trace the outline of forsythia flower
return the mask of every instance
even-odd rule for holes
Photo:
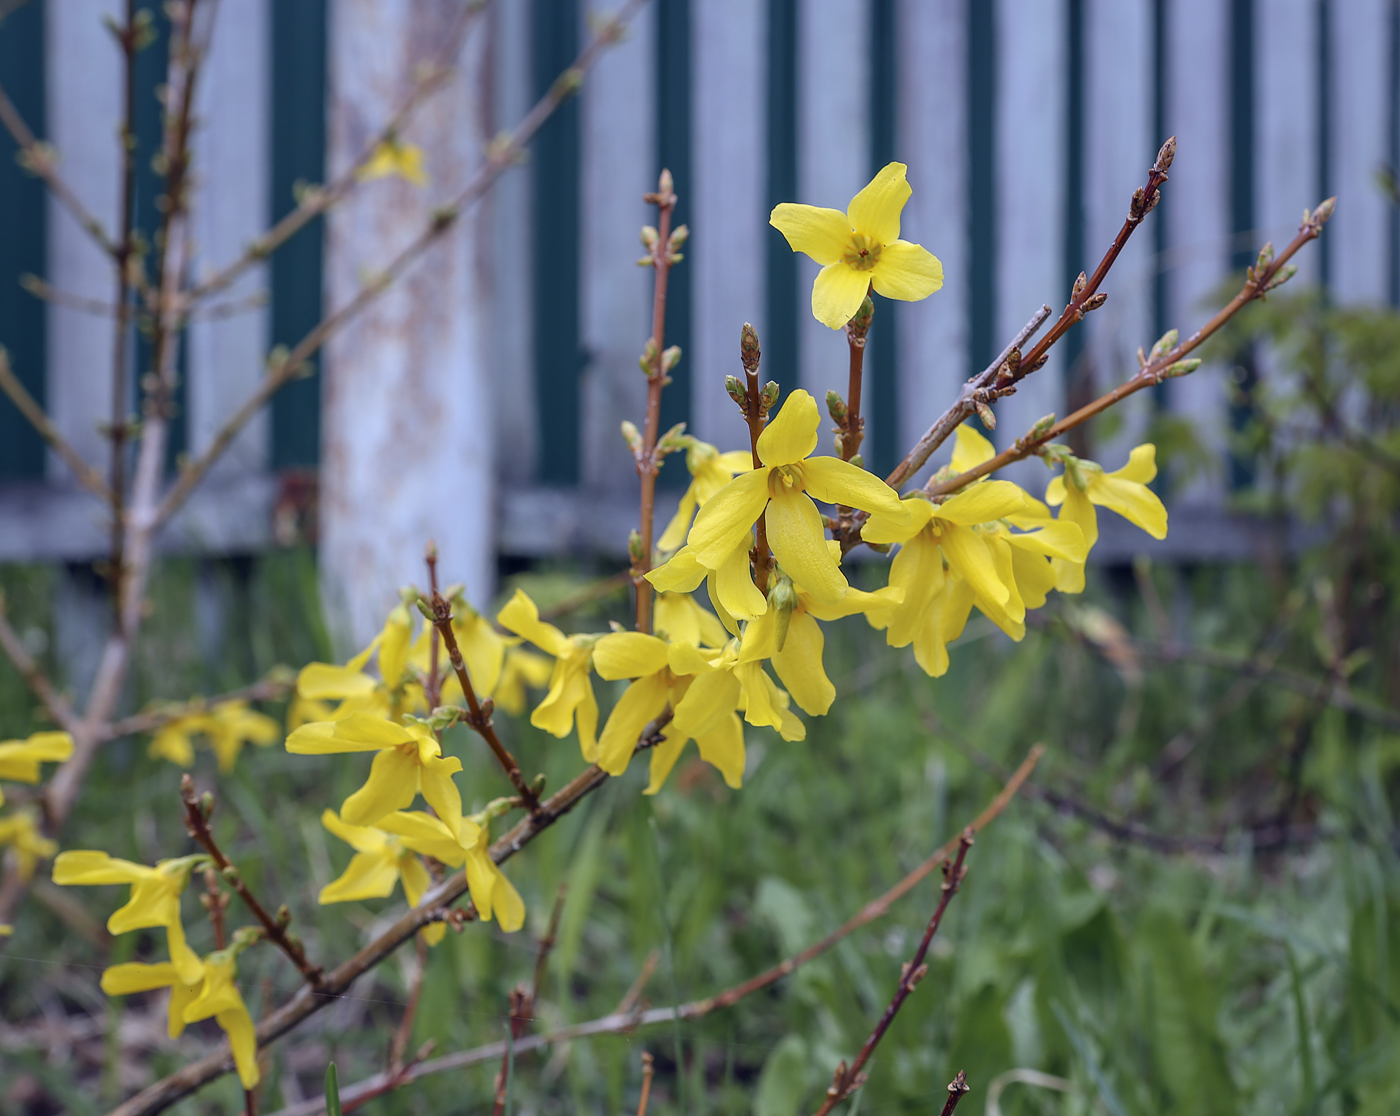
[[[809,457],[817,446],[820,417],[815,400],[804,390],[795,390],[759,437],[756,448],[764,467],[736,477],[701,508],[690,531],[687,549],[693,559],[710,571],[718,571],[718,596],[725,609],[735,617],[747,618],[764,613],[767,604],[747,574],[750,532],[760,515],[765,516],[767,539],[778,564],[817,602],[834,605],[844,597],[848,584],[827,546],[822,517],[813,499],[879,513],[892,523],[908,523],[909,514],[895,492],[882,481],[854,465],[833,457]]]
[[[407,841],[402,841],[380,828],[349,825],[331,810],[325,810],[320,818],[324,827],[356,850],[344,873],[320,891],[317,902],[322,905],[390,896],[398,879],[402,879],[406,900],[414,908],[432,883],[431,876]],[[428,945],[436,945],[446,932],[445,924],[437,923],[422,929]]]
[[[717,616],[701,607],[687,592],[657,592],[654,608],[654,628],[657,634],[673,642],[689,643],[697,647],[721,648],[728,640],[724,625]]]
[[[341,810],[341,819],[354,826],[372,825],[387,814],[410,805],[418,793],[452,826],[462,818],[461,797],[451,777],[463,767],[457,757],[442,757],[440,743],[430,729],[418,723],[400,724],[366,713],[354,713],[340,720],[309,724],[296,729],[286,740],[286,751],[297,754],[330,754],[363,751],[376,751],[369,777],[365,785],[345,800]]]
[[[280,737],[280,727],[276,721],[262,713],[249,709],[247,701],[237,700],[220,703],[206,713],[199,713],[175,719],[162,726],[153,736],[149,751],[153,757],[166,759],[183,767],[192,766],[194,759],[192,736],[200,733],[208,738],[216,756],[220,772],[227,773],[232,770],[244,745],[249,742],[262,746],[270,745]]]
[[[165,927],[172,965],[185,983],[194,985],[200,977],[200,960],[187,944],[180,917],[180,896],[187,884],[190,872],[196,863],[208,859],[202,854],[160,861],[154,868],[113,857],[102,851],[74,850],[60,853],[53,866],[52,881],[60,885],[100,885],[126,883],[131,885],[129,901],[109,918],[107,928],[114,936],[142,928]]]
[[[752,455],[749,451],[719,452],[713,445],[691,438],[687,447],[687,466],[692,476],[692,481],[681,498],[677,512],[657,543],[658,549],[664,552],[674,551],[684,543],[686,534],[697,508],[702,506],[738,473],[752,470]]]
[[[618,632],[601,637],[594,648],[593,665],[600,677],[606,680],[633,679],[610,714],[599,741],[597,764],[611,775],[621,775],[628,767],[636,743],[647,724],[661,714],[668,704],[677,705],[689,684],[689,676],[704,666],[695,647],[686,643],[672,643],[642,632]]]
[[[186,1024],[213,1017],[228,1036],[238,1075],[245,1090],[252,1090],[261,1079],[256,1060],[256,1032],[246,1005],[233,981],[236,971],[235,949],[213,952],[202,962],[195,958],[196,969],[182,974],[171,964],[124,963],[110,967],[103,974],[100,987],[111,997],[170,987],[171,995],[168,1011],[168,1033],[172,1039],[180,1036]]]
[[[481,816],[463,819],[455,836],[440,819],[421,812],[400,812],[381,820],[380,827],[397,836],[406,845],[451,867],[465,866],[468,885],[479,918],[488,922],[494,914],[503,930],[513,932],[523,926],[525,910],[519,894],[490,855],[489,828]]]
[[[915,301],[928,297],[943,285],[943,271],[940,261],[920,245],[899,240],[901,212],[912,192],[906,180],[906,164],[890,162],[851,201],[846,212],[785,202],[773,209],[769,222],[783,234],[794,252],[802,251],[822,266],[812,291],[812,311],[817,320],[834,329],[841,329],[855,315],[872,284],[875,292],[892,299]]]
[[[492,696],[496,706],[513,715],[520,715],[524,710],[528,700],[527,686],[539,689],[548,685],[554,665],[550,658],[513,647],[506,650],[499,680]]]
[[[407,675],[412,639],[411,621],[405,605],[400,604],[391,611],[383,627],[365,648],[343,666],[317,662],[308,663],[297,675],[296,695],[288,711],[288,727],[294,729],[308,723],[333,720],[359,712],[389,717],[405,709],[421,709],[424,703],[421,687]],[[377,652],[378,680],[364,672],[368,661]],[[333,709],[326,703],[331,701],[340,703]]]
[[[493,695],[500,682],[507,647],[520,641],[507,638],[498,633],[490,622],[459,597],[452,600],[452,629],[474,690],[482,697]],[[425,676],[430,666],[430,642],[433,637],[433,625],[425,621],[422,631],[413,648],[411,660]],[[465,700],[455,674],[451,670],[445,650],[440,650],[440,669],[448,668],[442,694],[445,703]]]
[[[534,644],[555,658],[548,694],[531,715],[531,724],[559,738],[565,737],[576,720],[583,759],[591,764],[597,757],[596,733],[599,711],[590,678],[593,636],[566,636],[557,628],[539,619],[537,605],[521,590],[517,589],[514,595],[498,614],[497,620],[506,628]]]
[[[11,846],[15,851],[19,876],[22,881],[28,882],[33,876],[38,859],[52,858],[58,847],[55,842],[43,836],[38,830],[30,813],[24,811],[0,819],[0,846]]]
[[[1145,486],[1156,477],[1155,445],[1145,444],[1132,449],[1126,466],[1107,474],[1098,464],[1073,458],[1067,459],[1065,475],[1051,480],[1047,488],[1046,501],[1053,506],[1063,505],[1059,518],[1077,523],[1090,547],[1097,541],[1098,531],[1095,504],[1116,512],[1157,539],[1165,538],[1167,531],[1167,511],[1158,496]],[[1084,589],[1084,563],[1057,559],[1055,565],[1058,590],[1077,594]]]
[[[37,783],[40,776],[40,764],[46,762],[62,762],[70,758],[73,751],[73,738],[66,732],[46,731],[33,734],[23,740],[14,739],[0,742],[0,779],[31,784]],[[4,796],[0,791],[0,804],[4,803]]]
[[[416,145],[403,142],[397,139],[391,139],[382,142],[375,148],[366,164],[359,170],[357,177],[363,182],[379,178],[398,176],[417,186],[427,186],[428,177],[423,167],[423,150]]]

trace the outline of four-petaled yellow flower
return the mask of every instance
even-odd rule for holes
[[[129,901],[109,918],[107,928],[113,936],[144,928],[165,927],[171,961],[181,980],[191,985],[199,981],[201,970],[199,958],[187,944],[180,917],[180,898],[195,864],[208,859],[202,854],[160,861],[152,867],[112,857],[105,852],[92,850],[71,850],[60,853],[53,866],[52,881],[60,885],[102,885],[126,883],[131,885]]]
[[[521,590],[517,589],[510,601],[499,611],[497,619],[504,627],[556,658],[547,695],[531,714],[531,724],[559,738],[566,736],[576,721],[582,755],[586,762],[594,762],[597,756],[597,726],[599,711],[590,678],[591,658],[595,637],[586,635],[566,636],[558,628],[539,619],[537,605]]]
[[[676,513],[657,543],[658,549],[664,552],[674,551],[684,543],[687,531],[698,508],[703,506],[738,473],[749,472],[752,468],[752,454],[748,451],[734,451],[722,453],[714,446],[692,438],[686,450],[687,467],[692,475],[692,481],[682,496]]]
[[[512,932],[523,927],[525,910],[521,897],[490,855],[489,827],[480,817],[463,818],[455,836],[440,819],[422,812],[402,812],[390,815],[379,823],[379,827],[395,835],[406,845],[451,867],[465,867],[469,890],[479,918],[487,922],[495,915],[503,931]]]
[[[813,499],[879,513],[892,523],[908,522],[909,514],[895,492],[879,479],[852,464],[833,457],[809,457],[817,446],[820,417],[815,400],[804,390],[792,391],[778,414],[759,436],[757,448],[763,467],[735,478],[701,508],[691,529],[686,550],[697,563],[718,574],[718,596],[725,609],[736,618],[750,618],[766,611],[766,601],[747,575],[750,532],[761,514],[765,516],[767,540],[778,563],[813,599],[823,604],[837,604],[846,594],[847,582],[827,545],[823,519]]]
[[[773,209],[769,223],[783,233],[793,251],[805,253],[822,266],[812,291],[812,311],[817,320],[834,329],[841,329],[855,315],[871,286],[883,297],[912,302],[928,297],[943,285],[942,263],[922,246],[899,239],[901,212],[912,192],[906,180],[907,165],[891,161],[851,201],[846,212],[794,203],[781,203]]]
[[[249,707],[245,700],[221,702],[208,711],[177,718],[160,727],[153,736],[149,751],[153,757],[166,759],[183,767],[191,767],[194,761],[193,735],[206,735],[216,756],[220,772],[226,774],[232,770],[243,747],[250,742],[262,747],[274,743],[282,734],[277,721]]]
[[[111,997],[170,987],[171,991],[168,1013],[168,1035],[177,1039],[187,1024],[213,1017],[228,1036],[240,1082],[245,1090],[252,1090],[261,1080],[256,1057],[256,1032],[246,1005],[233,981],[237,973],[234,949],[210,953],[202,962],[195,957],[193,970],[180,972],[170,963],[148,964],[136,962],[115,965],[104,971],[101,981],[102,990]]]
[[[73,752],[73,739],[67,732],[45,731],[33,734],[24,740],[14,739],[0,742],[0,779],[31,784],[37,783],[40,776],[40,765],[45,762],[62,762],[70,758]],[[4,802],[3,792],[0,792],[0,805]]]
[[[1159,540],[1166,537],[1168,516],[1161,499],[1146,486],[1156,477],[1155,445],[1145,444],[1133,449],[1126,465],[1108,474],[1096,463],[1074,459],[1067,460],[1065,475],[1051,480],[1047,488],[1046,501],[1053,506],[1063,505],[1059,518],[1077,523],[1091,548],[1099,537],[1095,504],[1116,512]],[[1068,594],[1082,592],[1084,585],[1084,563],[1056,559],[1057,589]]]
[[[20,880],[27,882],[32,879],[38,860],[51,858],[58,849],[56,842],[42,835],[35,824],[33,816],[28,812],[20,812],[0,819],[0,847],[8,846],[14,848]]]
[[[688,643],[698,647],[720,648],[727,642],[729,637],[722,622],[715,614],[706,610],[687,592],[658,592],[654,607],[654,627],[656,634],[672,642]]]
[[[594,648],[593,665],[599,676],[606,680],[633,679],[612,710],[599,741],[597,764],[611,775],[620,775],[627,769],[636,744],[647,724],[659,716],[668,705],[677,705],[689,684],[690,676],[703,667],[696,648],[688,643],[670,643],[655,636],[637,632],[616,632],[600,638]]]
[[[337,721],[312,723],[298,728],[287,738],[286,751],[297,754],[328,754],[367,751],[377,752],[365,785],[345,800],[341,810],[341,819],[354,826],[373,825],[387,814],[410,805],[419,793],[449,825],[456,825],[462,818],[461,796],[451,777],[463,767],[456,757],[442,757],[440,743],[430,729],[419,723],[398,724],[370,714],[354,713]]]
[[[416,905],[432,883],[431,877],[408,840],[403,840],[380,828],[350,825],[331,810],[325,810],[320,818],[324,827],[356,850],[347,868],[339,878],[323,887],[318,896],[318,903],[322,905],[387,897],[392,893],[397,881],[402,880],[406,899],[411,907]],[[445,934],[446,924],[437,923],[423,928],[423,936],[429,945],[436,945]]]
[[[417,186],[427,186],[428,178],[423,165],[423,150],[416,145],[393,138],[379,143],[373,151],[370,158],[359,171],[357,176],[362,182],[385,177],[399,176]]]

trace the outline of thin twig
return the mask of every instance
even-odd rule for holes
[[[1013,353],[1017,354],[1017,363],[1021,349],[1052,314],[1052,308],[1046,304],[1026,323],[1011,342],[984,370],[967,381],[958,398],[928,430],[886,479],[886,483],[897,490],[925,464],[928,459],[958,427],[975,413],[976,396],[993,382],[999,369],[1010,360]]]
[[[639,524],[640,543],[633,557],[632,577],[636,588],[636,629],[651,634],[654,591],[644,575],[651,570],[653,554],[655,489],[661,462],[658,450],[661,397],[667,381],[666,355],[664,351],[664,336],[669,270],[677,258],[672,242],[671,222],[677,201],[671,173],[663,168],[655,192],[646,194],[644,200],[658,207],[658,224],[650,255],[654,279],[652,333],[645,350],[651,357],[647,378],[647,399],[642,443],[636,454],[636,469],[640,479]]]
[[[956,1075],[954,1081],[949,1084],[947,1088],[949,1095],[940,1116],[952,1116],[962,1097],[970,1091],[965,1072],[960,1069]]]
[[[974,832],[968,827],[960,837],[955,858],[944,864],[940,900],[927,926],[921,942],[910,960],[905,963],[893,997],[855,1059],[849,1066],[843,1061],[835,1071],[832,1083],[816,1116],[824,1116],[863,1084],[866,1078],[864,1068],[885,1035],[904,1002],[927,972],[925,957],[951,899],[957,892],[965,873],[964,862],[968,851],[974,842]],[[949,1103],[954,1106],[956,1102],[950,1094]]]
[[[729,1007],[746,996],[772,985],[831,948],[855,930],[884,915],[896,900],[908,893],[957,850],[960,838],[948,842],[881,896],[865,905],[855,916],[815,944],[761,974],[714,996],[677,1005],[638,1010],[635,997],[629,993],[618,1010],[597,1019],[543,1034],[525,1036],[514,1047],[517,1056],[555,1044],[596,1035],[627,1033],[643,1027],[674,1024],[675,1019],[692,1020]],[[157,1112],[212,1078],[232,1069],[231,1055],[212,1055],[147,1089],[147,1095],[162,1089],[160,1103],[137,1104],[146,1093],[114,1111],[110,1116],[131,1116]],[[475,1049],[448,1054],[422,1062],[407,1073],[405,1082],[498,1060],[508,1048],[505,1042],[499,1041]],[[1018,770],[968,828],[978,833],[1000,815],[1028,778],[1045,749],[1036,744]],[[382,1095],[386,1075],[381,1074],[343,1090],[342,1099]],[[322,1110],[317,1100],[280,1110],[275,1116],[312,1116]],[[306,1016],[302,1015],[267,1036],[259,1027],[259,1041],[266,1044]],[[305,989],[276,1014],[280,1015],[297,1002],[314,1000]],[[328,984],[337,987],[342,966],[330,974]],[[492,856],[500,861],[498,852],[510,837],[493,845]],[[531,824],[527,818],[516,829]],[[177,1077],[183,1078],[177,1087],[172,1084]],[[389,933],[398,935],[399,926]]]
[[[766,423],[768,410],[772,400],[766,398],[764,390],[760,387],[758,375],[761,364],[761,349],[758,336],[752,324],[745,322],[741,330],[741,362],[745,372],[745,383],[742,388],[736,388],[734,397],[741,407],[748,430],[750,441],[752,465],[756,471],[764,466],[758,450],[758,442]],[[769,578],[774,564],[766,533],[766,509],[760,513],[755,525],[755,545],[751,556],[754,582],[761,593],[767,595]]]
[[[219,874],[211,867],[206,867],[204,874],[205,891],[200,897],[201,904],[207,911],[213,934],[216,951],[224,949],[227,944],[225,924],[225,915],[229,900],[228,895],[219,887]]]
[[[506,773],[526,809],[533,813],[540,808],[538,796],[525,780],[514,758],[501,742],[492,722],[490,705],[479,702],[452,629],[453,616],[450,604],[436,591],[427,612],[436,630],[442,639],[468,706],[465,722],[485,741]]]
[[[1146,364],[1127,381],[1044,430],[1034,430],[1016,441],[1013,446],[964,473],[942,481],[931,481],[926,490],[931,496],[947,495],[982,477],[1039,452],[1042,447],[1137,392],[1160,384],[1169,378],[1186,373],[1190,369],[1174,370],[1175,366],[1202,344],[1251,301],[1264,296],[1285,265],[1304,245],[1319,236],[1335,205],[1335,199],[1328,199],[1309,215],[1290,244],[1265,267],[1254,269],[1234,298],[1209,321],[1186,339]],[[1022,370],[1031,359],[1029,354],[1022,363]],[[1032,353],[1040,352],[1044,338]]]
[[[44,410],[33,398],[12,370],[7,352],[0,347],[0,388],[51,449],[55,451],[69,467],[82,485],[110,506],[113,502],[113,491],[100,476],[62,435]]]
[[[647,1112],[654,1071],[654,1059],[650,1052],[644,1051],[641,1056],[643,1073],[642,1087],[636,1116],[647,1116]]]
[[[427,706],[430,712],[440,705],[442,680],[440,676],[440,633],[434,624],[429,632],[429,668],[424,688]],[[434,542],[429,540],[424,554],[429,578],[430,599],[439,598],[439,591],[437,570],[438,552]]]
[[[189,774],[184,774],[180,783],[181,799],[185,808],[187,831],[204,848],[227,883],[239,896],[263,928],[265,935],[287,955],[313,989],[320,989],[323,984],[323,970],[309,961],[300,942],[287,933],[286,927],[289,917],[284,907],[277,917],[271,916],[251,891],[236,868],[226,857],[214,839],[208,823],[213,806],[212,796],[206,796],[207,806],[196,797],[193,780]]]
[[[466,208],[481,198],[501,174],[517,162],[537,132],[564,100],[576,92],[584,76],[603,50],[619,39],[626,24],[646,0],[628,0],[621,11],[601,25],[586,48],[526,115],[512,135],[494,142],[483,165],[450,204],[435,211],[423,230],[346,304],[332,312],[308,333],[286,356],[272,365],[258,387],[217,432],[203,453],[189,463],[164,497],[156,517],[157,524],[168,521],[244,427],[279,389],[295,378],[327,339],[376,300],[398,277],[459,220]]]
[[[463,7],[456,23],[448,34],[436,61],[423,64],[418,71],[418,79],[403,101],[340,176],[327,186],[305,190],[296,206],[271,228],[248,244],[239,258],[187,290],[183,296],[187,309],[211,295],[230,286],[249,269],[256,266],[308,224],[327,212],[355,186],[361,172],[381,146],[396,139],[406,127],[419,106],[453,75],[453,65],[474,19],[488,6],[489,0],[470,0]]]
[[[82,229],[87,232],[106,254],[115,256],[115,247],[102,223],[87,208],[58,172],[56,159],[52,147],[36,138],[4,90],[0,87],[0,121],[20,149],[19,160],[24,168],[43,180],[51,192],[68,211]]]
[[[57,690],[44,672],[30,655],[6,615],[4,598],[0,594],[0,648],[43,706],[48,715],[58,727],[72,734],[80,728],[80,718],[69,703]]]

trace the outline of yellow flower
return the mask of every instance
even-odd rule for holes
[[[208,738],[217,758],[219,769],[222,773],[231,772],[245,743],[251,742],[266,747],[280,737],[280,727],[276,721],[262,713],[249,709],[247,701],[239,700],[221,703],[208,712],[181,717],[166,723],[155,732],[149,750],[151,757],[166,759],[183,767],[191,767],[194,761],[193,736],[199,734]]]
[[[451,867],[465,866],[468,885],[478,916],[488,922],[494,914],[503,930],[513,932],[523,926],[525,910],[519,894],[490,855],[489,829],[481,815],[463,819],[455,836],[440,819],[421,812],[402,812],[391,815],[380,822],[380,827],[398,836],[402,843]]]
[[[360,169],[357,176],[362,182],[384,177],[400,176],[416,186],[427,186],[428,177],[423,167],[423,150],[416,145],[402,142],[397,139],[382,141],[374,150],[369,160]]]
[[[1155,445],[1145,444],[1132,449],[1126,466],[1108,474],[1096,463],[1068,458],[1064,477],[1055,477],[1047,487],[1046,502],[1053,506],[1064,505],[1058,518],[1076,523],[1090,548],[1099,538],[1095,504],[1116,512],[1159,540],[1165,538],[1167,531],[1167,511],[1159,498],[1146,485],[1156,477]],[[1056,559],[1057,589],[1067,593],[1079,593],[1085,588],[1083,563]]]
[[[24,740],[14,739],[0,742],[0,779],[31,784],[37,783],[40,777],[40,764],[46,762],[62,762],[70,758],[73,751],[73,738],[66,732],[46,731],[33,734]],[[0,793],[0,805],[4,800],[3,793]]]
[[[817,446],[820,417],[814,398],[804,390],[795,390],[759,437],[757,448],[763,467],[733,479],[701,508],[690,531],[687,551],[696,562],[719,575],[716,588],[722,605],[736,618],[760,615],[767,607],[746,573],[750,532],[761,514],[765,516],[768,541],[778,564],[818,602],[835,605],[845,594],[848,583],[827,547],[822,517],[813,499],[879,513],[892,523],[907,523],[909,514],[895,493],[881,480],[854,465],[833,457],[809,457]]]
[[[812,311],[817,320],[834,329],[841,329],[855,315],[871,286],[884,297],[912,302],[928,297],[943,285],[943,271],[940,261],[920,245],[899,240],[901,212],[912,191],[906,180],[906,164],[891,162],[851,200],[847,212],[792,203],[781,203],[772,212],[769,223],[783,233],[792,249],[806,254],[823,267],[813,286]]]
[[[499,685],[506,649],[518,641],[502,636],[487,619],[474,610],[460,596],[452,600],[452,629],[474,690],[480,697],[491,696]],[[413,647],[410,660],[426,677],[431,662],[430,653],[433,625],[427,621]],[[465,700],[444,648],[439,650],[439,669],[447,673],[442,692],[444,702],[459,703]]]
[[[597,764],[612,776],[621,775],[629,765],[636,743],[647,725],[662,713],[668,704],[677,705],[689,681],[688,676],[698,669],[699,658],[693,645],[685,643],[668,644],[664,639],[638,632],[618,632],[601,637],[594,648],[593,665],[600,677],[607,680],[633,679],[608,718],[599,741]]]
[[[692,438],[687,447],[687,466],[692,476],[692,481],[681,498],[677,512],[663,533],[657,544],[658,549],[664,552],[674,551],[682,545],[695,512],[732,479],[735,474],[752,471],[752,454],[747,451],[720,452],[714,446]]]
[[[22,881],[28,882],[33,876],[38,859],[52,858],[58,847],[55,842],[43,836],[38,830],[30,813],[22,812],[0,819],[0,845],[13,847],[17,859],[19,876]]]
[[[355,713],[336,721],[315,723],[298,728],[287,738],[286,749],[294,754],[330,754],[364,751],[377,752],[366,784],[345,800],[340,817],[353,826],[372,825],[385,815],[410,805],[418,793],[452,826],[462,819],[461,796],[451,777],[462,768],[460,759],[442,756],[440,743],[432,731],[419,723],[398,724],[370,714]]]
[[[407,840],[403,841],[380,828],[349,825],[331,810],[325,810],[320,818],[324,827],[356,850],[344,873],[320,891],[317,902],[321,905],[386,897],[391,894],[397,881],[402,879],[406,900],[414,908],[433,881]],[[436,945],[443,937],[446,927],[442,922],[423,928],[423,935],[429,945]]]
[[[750,622],[744,634],[740,662],[770,659],[779,678],[799,707],[811,716],[826,715],[837,693],[825,672],[823,661],[824,637],[817,620],[829,621],[844,617],[888,610],[902,603],[904,590],[895,586],[888,586],[871,594],[851,587],[842,601],[835,605],[822,605],[800,586],[793,584],[790,601],[780,608],[770,608],[767,613]]]
[[[496,706],[513,715],[520,715],[524,710],[528,701],[527,686],[540,690],[548,685],[555,664],[550,658],[511,646],[506,652],[499,680],[492,696]]]
[[[182,974],[171,964],[126,963],[110,967],[103,974],[100,987],[111,997],[170,987],[171,995],[168,1011],[168,1032],[171,1038],[178,1038],[186,1024],[213,1017],[228,1036],[238,1075],[245,1091],[253,1089],[261,1079],[256,1059],[256,1031],[245,1003],[233,981],[236,974],[235,950],[213,952],[202,962],[195,958],[195,972]]]
[[[406,608],[402,604],[392,609],[384,625],[367,646],[343,665],[313,662],[302,668],[297,677],[296,695],[288,710],[288,728],[295,729],[312,722],[334,720],[355,713],[369,713],[388,718],[404,711],[424,710],[423,690],[408,672],[412,639],[411,621]],[[365,673],[368,662],[376,653],[379,679]],[[338,702],[334,708],[327,702]]]
[[[198,978],[200,960],[187,944],[180,917],[179,902],[193,865],[206,859],[202,854],[160,861],[154,868],[113,857],[103,851],[73,850],[60,853],[55,861],[52,874],[53,883],[61,885],[101,885],[126,883],[131,885],[129,901],[109,918],[107,928],[114,936],[142,928],[165,927],[171,961],[183,981],[193,984]]]
[[[518,589],[496,618],[502,625],[555,658],[548,694],[531,715],[531,724],[559,738],[566,736],[576,721],[582,754],[586,762],[594,762],[597,756],[597,739],[598,707],[590,680],[591,658],[595,637],[586,635],[566,636],[557,628],[539,619],[537,606],[522,590]]]
[[[728,640],[724,625],[716,615],[706,610],[687,592],[658,592],[654,608],[654,627],[657,634],[672,642],[683,642],[699,647],[721,648]]]

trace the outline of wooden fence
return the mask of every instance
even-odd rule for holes
[[[878,306],[869,359],[867,462],[883,472],[974,370],[981,368],[1042,302],[1062,306],[1075,273],[1098,260],[1163,137],[1178,134],[1181,149],[1162,203],[1113,270],[1108,305],[1058,347],[1049,365],[999,408],[998,438],[1011,439],[1091,383],[1102,387],[1136,367],[1132,354],[1173,325],[1187,330],[1206,318],[1210,293],[1266,239],[1287,240],[1304,208],[1337,193],[1339,208],[1319,249],[1303,254],[1300,281],[1326,284],[1339,301],[1395,304],[1400,298],[1400,222],[1373,180],[1379,167],[1400,164],[1400,9],[1394,0],[652,0],[621,44],[536,140],[530,162],[497,185],[480,247],[490,293],[489,379],[496,391],[497,533],[480,544],[514,556],[618,549],[635,520],[634,483],[618,422],[641,417],[644,386],[635,361],[649,329],[650,273],[636,267],[638,227],[652,219],[641,200],[663,163],[673,171],[692,236],[673,282],[667,340],[685,350],[662,416],[727,447],[743,439],[723,378],[736,370],[739,325],[752,320],[762,336],[766,376],[819,393],[844,385],[845,345],[806,310],[814,268],[766,224],[771,205],[786,199],[841,208],[880,164],[904,160],[914,189],[903,231],[942,257],[946,287],[923,304]],[[223,0],[220,31],[203,96],[196,270],[224,261],[293,202],[294,183],[324,179],[328,37],[354,0]],[[111,325],[82,302],[111,298],[109,276],[81,232],[14,163],[8,139],[0,139],[0,336],[19,374],[80,451],[99,461]],[[93,210],[111,219],[117,206],[114,119],[117,55],[99,19],[117,0],[33,0],[0,23],[0,80],[35,128],[60,150],[64,171]],[[295,342],[322,313],[321,231],[313,227],[228,294],[231,313],[191,325],[175,453],[204,447],[221,417],[257,383],[270,345]],[[319,460],[318,380],[294,383],[247,432],[168,534],[168,546],[224,554],[266,546]],[[105,537],[98,509],[0,399],[0,560],[95,557]],[[1172,498],[1174,514],[1209,530],[1179,530],[1154,553],[1205,557],[1248,550],[1248,527],[1229,517],[1225,372],[1206,369],[1142,401],[1103,458],[1112,467],[1157,406],[1192,418],[1221,466]],[[575,54],[588,30],[577,0],[499,0],[476,34],[489,35],[491,125],[509,127]],[[154,94],[163,63],[161,41],[142,55],[138,209],[153,214],[155,177],[146,171],[159,123]],[[42,275],[64,298],[40,303],[19,285],[22,273]],[[1118,556],[1149,541],[1126,535],[1105,545]],[[684,466],[674,460],[662,477],[673,489]]]

